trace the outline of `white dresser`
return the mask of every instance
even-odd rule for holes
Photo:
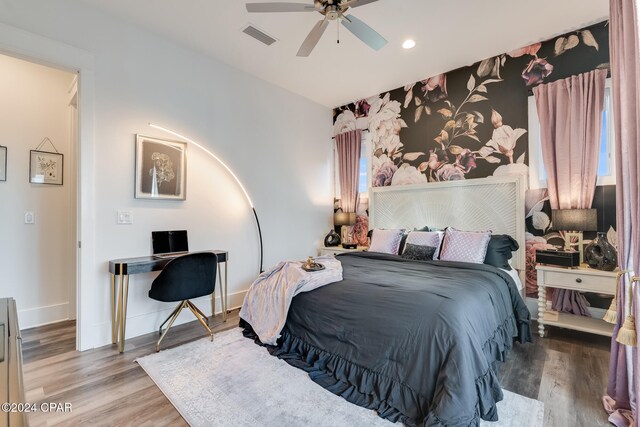
[[[545,265],[537,265],[538,303],[538,316],[539,334],[542,338],[545,334],[544,325],[550,325],[607,336],[612,336],[613,330],[613,325],[601,319],[565,313],[558,313],[556,319],[556,314],[547,311],[547,288],[563,289],[611,295],[615,296],[617,273],[585,268],[570,269]]]
[[[21,410],[26,406],[22,367],[22,341],[18,324],[18,319],[15,300],[11,298],[0,298],[0,385],[0,401],[3,405],[3,409],[0,413],[0,426],[19,427],[28,426],[28,411]]]

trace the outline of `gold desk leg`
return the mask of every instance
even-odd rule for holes
[[[223,298],[224,302],[223,321],[225,322],[227,321],[228,307],[228,290],[227,286],[228,282],[228,264],[226,260],[225,259],[224,265],[225,269],[224,280],[224,296]]]
[[[119,351],[122,352],[122,340],[123,342],[122,333],[122,311],[123,313],[122,306],[123,302],[122,299],[123,291],[124,277],[123,273],[122,266],[120,266],[120,273],[118,281],[117,298],[116,323],[116,343],[117,341]]]
[[[218,266],[218,279],[219,287],[218,285],[219,290],[221,305],[221,313],[224,321],[225,319],[226,321],[225,305],[224,296],[224,288],[223,290],[224,285],[222,280],[221,265],[220,263]]]
[[[212,320],[216,315],[215,311],[216,307],[215,298],[215,287],[214,285],[214,290],[211,296],[211,307],[212,311],[211,316]],[[220,277],[219,265],[217,265],[218,275]],[[220,285],[220,280],[218,280],[218,288]]]
[[[119,352],[122,353],[124,352],[125,340],[126,330],[127,308],[128,296],[129,278],[128,274],[124,276],[124,281],[123,285],[121,298],[122,302],[122,310],[121,325],[120,323],[121,329],[121,335]]]
[[[115,344],[117,340],[116,334],[117,328],[117,320],[116,316],[117,296],[115,274],[111,274],[111,326],[112,340],[112,344]]]

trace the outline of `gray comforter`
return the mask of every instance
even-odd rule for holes
[[[530,341],[529,314],[511,278],[499,269],[487,265],[434,261],[430,262],[410,261],[395,256],[373,253],[352,253],[339,256],[343,269],[343,280],[297,296],[292,303],[279,346],[271,349],[272,353],[309,372],[312,379],[327,389],[358,405],[377,410],[381,417],[411,425],[438,426],[477,426],[480,419],[497,420],[496,403],[503,398],[496,372],[496,362],[502,361],[515,340],[522,342]]]

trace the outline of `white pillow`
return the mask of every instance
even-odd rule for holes
[[[398,253],[399,246],[404,234],[404,229],[374,229],[372,233],[371,242],[369,249],[370,252],[379,252],[397,255]]]
[[[438,259],[437,256],[439,252],[441,243],[445,232],[439,231],[432,232],[428,231],[411,231],[408,235],[405,242],[405,248],[407,244],[411,244],[423,246],[431,246],[436,248],[433,259]]]
[[[484,261],[492,232],[490,231],[477,232],[461,231],[450,227],[445,230],[445,234],[442,245],[442,249],[439,259],[449,261],[456,261],[482,264]]]
[[[503,272],[507,273],[514,281],[519,292],[520,291],[521,293],[523,286],[522,281],[521,281],[517,270],[512,268],[511,270],[508,270],[500,268]]]

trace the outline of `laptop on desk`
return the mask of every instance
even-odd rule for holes
[[[172,231],[152,231],[152,238],[153,256],[157,258],[175,258],[189,253],[188,244],[187,230],[174,230]]]

